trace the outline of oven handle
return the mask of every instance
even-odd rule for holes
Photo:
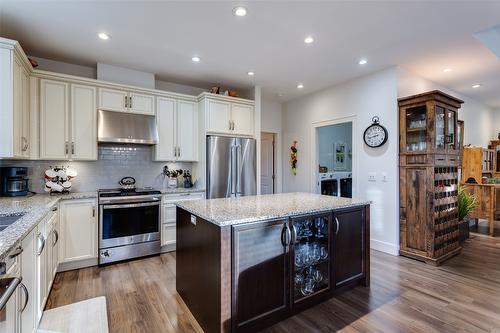
[[[107,205],[103,205],[103,209],[110,209],[129,208],[141,207],[156,206],[160,206],[160,202],[158,201],[154,202],[139,203],[129,204],[125,204]]]

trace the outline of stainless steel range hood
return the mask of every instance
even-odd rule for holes
[[[98,142],[127,143],[142,144],[146,144],[150,145],[158,143],[158,133],[155,116],[149,115],[144,115],[104,110],[98,110]]]

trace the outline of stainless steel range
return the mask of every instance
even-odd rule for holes
[[[110,190],[98,190],[99,214],[99,264],[103,264],[160,253],[161,191],[146,189],[114,189]]]

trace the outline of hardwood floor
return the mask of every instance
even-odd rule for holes
[[[265,330],[266,333],[302,332],[437,332],[500,332],[500,238],[472,235],[472,239],[466,242],[462,254],[448,261],[438,268],[406,258],[392,256],[372,250],[371,275],[371,288],[358,287]],[[202,331],[175,290],[175,252],[158,256],[100,268],[94,267],[58,274],[46,308],[51,308],[98,296],[106,296],[110,332],[198,332]]]

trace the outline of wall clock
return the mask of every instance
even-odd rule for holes
[[[378,116],[374,116],[372,119],[372,123],[364,132],[363,138],[366,145],[370,147],[375,148],[380,147],[386,143],[388,139],[388,132],[384,126],[380,125]]]

